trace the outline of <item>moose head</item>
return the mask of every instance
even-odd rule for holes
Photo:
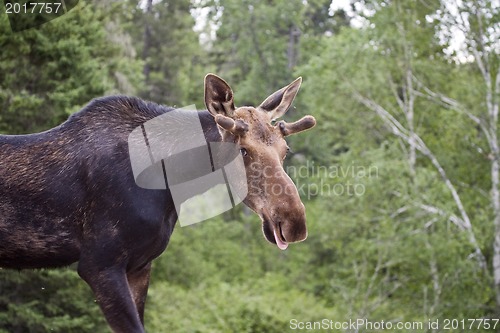
[[[243,202],[261,217],[264,236],[268,241],[275,244],[282,250],[287,249],[288,243],[301,241],[307,238],[306,217],[305,209],[294,184],[283,168],[283,163],[289,149],[284,137],[312,128],[316,124],[315,118],[308,115],[293,123],[288,123],[276,120],[284,115],[290,107],[300,87],[302,81],[300,77],[288,85],[272,94],[257,107],[245,106],[236,108],[234,104],[233,91],[224,80],[213,74],[208,74],[205,78],[205,103],[208,110],[213,116],[218,126],[223,142],[229,142],[238,144],[244,161],[247,177],[248,193]]]

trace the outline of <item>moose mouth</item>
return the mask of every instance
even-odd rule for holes
[[[288,245],[283,235],[281,227],[281,223],[275,223],[265,215],[261,215],[262,223],[263,232],[265,237],[269,242],[277,245],[279,249],[283,250],[287,249]]]

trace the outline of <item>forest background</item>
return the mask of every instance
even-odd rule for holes
[[[298,76],[303,76],[302,88],[285,119],[294,120],[307,113],[317,117],[317,128],[289,139],[293,152],[286,160],[286,168],[297,185],[307,208],[309,239],[282,252],[263,240],[258,217],[241,207],[203,223],[185,228],[177,227],[166,252],[154,264],[145,325],[149,332],[294,332],[291,322],[331,321],[342,322],[364,318],[373,322],[423,322],[422,332],[441,332],[445,318],[466,321],[449,332],[493,331],[494,319],[500,318],[500,160],[498,118],[500,98],[500,5],[498,0],[331,1],[327,0],[147,0],[143,1],[83,0],[64,16],[27,31],[12,32],[4,8],[0,14],[0,134],[18,134],[44,130],[57,125],[97,96],[126,93],[171,106],[195,105],[203,109],[203,78],[208,71],[220,75],[234,88],[236,105],[254,105]],[[74,267],[57,270],[21,271],[0,270],[0,332],[109,332],[87,285],[79,279]],[[471,329],[469,319],[484,319],[483,324]],[[428,326],[428,321],[441,320],[440,328]],[[337,331],[352,332],[351,326]]]

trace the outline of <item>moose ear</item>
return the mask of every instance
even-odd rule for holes
[[[291,105],[301,85],[302,79],[303,78],[299,77],[289,85],[277,91],[264,100],[258,108],[269,113],[272,121],[284,115]]]
[[[214,116],[220,114],[229,117],[233,117],[234,109],[235,111],[233,96],[233,92],[229,86],[224,80],[217,76],[213,74],[207,74],[205,78],[205,104],[209,112]]]

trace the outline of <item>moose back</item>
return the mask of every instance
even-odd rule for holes
[[[78,274],[89,284],[113,332],[144,332],[143,318],[152,260],[160,255],[166,247],[178,216],[169,190],[152,190],[139,187],[135,182],[132,171],[127,140],[130,133],[146,122],[173,109],[132,97],[113,96],[96,99],[59,126],[41,133],[22,135],[0,135],[0,267],[16,269],[50,268],[65,266],[78,261]],[[313,117],[307,116],[293,123],[270,123],[288,110],[301,84],[300,78],[271,95],[257,107],[234,107],[233,92],[226,82],[210,73],[205,79],[205,103],[208,110],[199,112],[199,119],[207,142],[230,142],[239,144],[244,160],[249,191],[243,202],[260,216],[265,238],[283,250],[289,243],[303,240],[307,236],[304,207],[294,185],[283,169],[283,160],[287,151],[285,136],[313,127],[316,123]],[[286,194],[275,195],[269,190],[270,186],[281,186]],[[274,172],[258,172],[266,168]]]

